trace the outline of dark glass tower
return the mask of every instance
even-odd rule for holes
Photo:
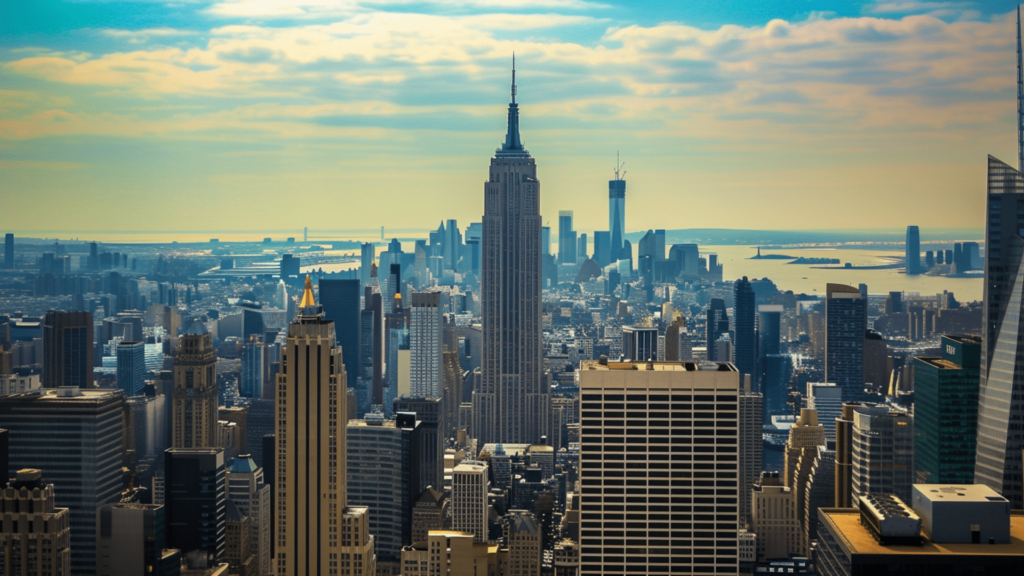
[[[718,298],[712,298],[707,311],[706,332],[707,360],[712,361],[729,362],[729,358],[720,359],[716,357],[715,350],[715,343],[722,334],[728,333],[729,329],[729,324],[724,299]]]
[[[354,376],[360,375],[360,305],[361,287],[358,279],[322,279],[318,282],[320,302],[324,310],[324,318],[334,323],[337,341],[342,350],[343,361],[347,373]]]
[[[866,331],[866,300],[857,288],[845,285],[828,283],[826,287],[826,361],[825,365],[826,381],[834,383],[841,388],[843,401],[859,401],[863,399],[864,379],[864,342]]]
[[[480,387],[473,395],[473,430],[481,443],[500,442],[506,443],[539,442],[548,429],[549,394],[542,377],[541,302],[541,226],[539,184],[536,173],[536,163],[522,144],[519,132],[519,115],[513,64],[512,86],[506,138],[491,160],[488,180],[485,184],[485,212],[483,218],[481,297],[483,332],[482,376]]]
[[[1024,286],[1024,241],[1019,232],[1024,226],[1024,179],[1019,171],[989,155],[988,162],[988,176],[983,331],[978,421],[978,444],[974,482],[985,484],[1008,499],[1014,509],[1024,507],[1024,493],[1022,489],[1022,451],[1024,436],[1019,427],[1024,418],[1024,342],[1022,331],[1022,294]]]
[[[609,181],[609,224],[610,246],[609,252],[612,260],[616,260],[622,248],[625,237],[625,205],[626,181],[620,177],[625,175],[620,172],[621,165],[617,164],[615,174],[615,179]]]
[[[908,226],[906,234],[905,253],[905,273],[909,275],[919,274],[921,270],[920,259],[920,236],[918,226]]]
[[[93,318],[91,312],[48,311],[44,319],[43,330],[43,361],[42,386],[52,388],[63,386],[75,386],[81,388],[91,387],[93,380]]]
[[[224,556],[226,541],[226,495],[224,450],[220,448],[172,448],[165,451],[165,502],[168,546],[182,551],[183,555],[197,550],[206,554],[209,560],[218,561]]]
[[[734,283],[734,319],[735,323],[734,352],[734,363],[741,376],[741,382],[744,375],[752,375],[752,380],[755,373],[757,357],[757,336],[755,324],[756,312],[755,294],[746,276]]]

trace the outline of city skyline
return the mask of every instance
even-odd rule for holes
[[[474,222],[483,211],[477,187],[486,176],[474,160],[498,143],[496,115],[511,54],[516,53],[530,149],[546,159],[542,175],[548,191],[540,211],[548,223],[562,210],[574,210],[579,231],[604,229],[603,193],[619,150],[627,164],[630,198],[641,205],[684,204],[709,217],[708,227],[760,229],[804,228],[809,216],[821,227],[855,215],[873,227],[900,228],[909,209],[922,227],[983,226],[983,211],[977,209],[985,175],[976,165],[984,153],[1012,159],[1013,4],[1002,2],[815,3],[820,12],[802,11],[806,3],[701,3],[680,7],[546,0],[514,5],[498,2],[366,4],[309,0],[301,2],[216,2],[169,6],[141,4],[116,15],[107,4],[62,4],[45,27],[34,20],[38,7],[15,7],[0,45],[0,75],[6,86],[0,112],[1,170],[11,194],[5,198],[20,230],[108,229],[99,216],[132,216],[139,223],[162,221],[168,204],[202,201],[209,208],[191,217],[187,228],[211,230],[220,213],[235,213],[246,228],[365,228],[382,197],[390,209],[379,225],[421,228],[447,217]],[[671,211],[630,212],[629,230],[681,227]],[[292,205],[260,209],[298,187],[325,208],[313,216]],[[834,214],[814,202],[856,193],[865,200],[853,213]],[[764,206],[727,215],[714,208],[756,193]],[[43,216],[31,210],[41,200],[59,206]],[[432,205],[415,201],[425,194],[454,200]],[[868,210],[877,201],[892,207],[884,214]]]

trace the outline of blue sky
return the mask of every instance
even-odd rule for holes
[[[0,228],[22,232],[59,230],[236,229],[427,227],[444,218],[478,221],[488,158],[503,137],[510,53],[517,52],[524,141],[538,161],[543,211],[553,222],[557,210],[574,209],[580,232],[607,227],[606,186],[618,149],[627,163],[629,229],[703,227],[769,228],[982,227],[985,157],[988,152],[1014,162],[1015,65],[1012,2],[900,2],[779,1],[593,2],[582,0],[476,0],[419,2],[340,0],[240,0],[160,2],[0,1]]]

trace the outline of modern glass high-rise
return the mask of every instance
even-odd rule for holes
[[[980,385],[980,369],[981,339],[973,336],[942,336],[940,358],[918,356],[914,358],[913,384],[914,396],[915,455],[916,483],[945,484],[974,484],[977,443],[978,396]]]
[[[693,364],[613,362],[584,360],[578,373],[581,399],[580,451],[580,572],[583,576],[613,574],[737,574],[738,552],[740,416],[739,411],[740,377],[729,363],[705,368]]]
[[[658,329],[653,327],[642,327],[624,326],[622,340],[622,353],[625,359],[638,362],[655,361],[661,360],[658,356]]]
[[[542,377],[541,302],[541,245],[540,185],[536,173],[536,163],[522,144],[519,131],[519,116],[513,67],[512,97],[509,105],[506,140],[491,159],[488,180],[485,184],[485,213],[483,217],[483,245],[481,289],[481,308],[483,328],[482,376],[479,389],[473,393],[473,431],[480,443],[537,443],[549,428],[549,391]]]
[[[164,468],[165,478],[164,501],[166,512],[168,547],[181,550],[183,555],[198,551],[214,563],[220,561],[224,554],[226,545],[226,509],[225,458],[223,448],[172,448],[164,452]]]
[[[560,264],[572,264],[576,263],[577,244],[577,234],[573,227],[573,211],[569,210],[564,210],[559,212],[559,253],[558,255]]]
[[[742,378],[745,375],[750,375],[755,379],[757,360],[756,301],[753,290],[746,276],[734,283],[734,357],[733,361]]]
[[[914,430],[913,417],[905,413],[891,410],[883,406],[855,410],[852,431],[852,494],[855,501],[869,493],[883,493],[894,494],[904,502],[910,502],[914,475]]]
[[[867,317],[866,313],[867,299],[863,297],[858,289],[847,285],[828,283],[826,287],[826,313],[825,380],[843,388],[843,401],[860,401],[864,396],[864,344]]]
[[[264,356],[265,348],[262,341],[256,337],[252,337],[243,346],[241,357],[239,392],[241,396],[249,398],[261,398],[263,394]]]
[[[122,463],[124,396],[120,390],[67,387],[35,393],[17,394],[0,398],[0,422],[9,432],[9,465],[12,471],[27,468],[43,469],[47,481],[54,485],[56,506],[69,509],[71,532],[71,573],[76,576],[93,576],[96,571],[96,514],[98,508],[118,501],[122,488]]]
[[[717,341],[721,335],[729,332],[729,322],[725,305],[724,299],[718,298],[712,298],[707,311],[706,326],[706,341],[708,360],[726,362],[731,361],[731,358],[717,358],[714,348]]]
[[[342,350],[342,355],[346,370],[353,378],[361,374],[360,355],[360,302],[362,294],[360,281],[356,279],[327,279],[321,278],[318,282],[320,302],[324,310],[325,319],[332,321],[335,326],[337,341]]]
[[[330,574],[333,568],[340,574],[376,573],[373,554],[374,538],[369,532],[368,508],[346,506],[347,386],[341,350],[337,347],[333,323],[325,319],[314,298],[311,281],[307,275],[305,289],[296,319],[290,325],[277,379],[277,427],[275,437],[277,448],[275,482],[277,527],[275,531],[276,573],[281,576],[296,576],[310,574]]]
[[[93,382],[93,334],[94,330],[92,313],[88,312],[48,311],[43,320],[43,368],[41,377],[43,387],[52,388],[63,386],[91,387]]]
[[[376,250],[373,243],[361,243],[360,257],[361,255],[360,261],[361,265],[360,270],[360,280],[364,286],[368,284],[371,276],[371,270],[376,258]]]
[[[1020,360],[1024,352],[1022,292],[1024,288],[1024,241],[1019,233],[1024,227],[1024,178],[1020,172],[989,155],[988,162],[988,178],[983,326],[978,423],[978,444],[974,482],[985,484],[1008,499],[1015,510],[1024,507],[1024,487],[1022,483],[1022,452],[1024,437],[1019,427],[1024,419],[1024,366]]]
[[[14,233],[5,233],[5,254],[4,267],[9,269],[14,268],[14,260],[15,256],[14,243]]]
[[[905,251],[905,273],[909,275],[919,274],[921,270],[920,259],[920,235],[918,226],[908,226],[906,234]]]
[[[441,398],[441,392],[443,372],[442,368],[443,338],[443,309],[440,304],[440,292],[413,292],[412,297],[412,306],[410,312],[409,332],[410,368],[410,395],[417,397]]]
[[[622,248],[626,233],[625,226],[625,205],[626,181],[620,178],[620,174],[617,168],[614,179],[609,181],[609,218],[610,252],[613,260],[617,259]]]
[[[793,373],[793,360],[791,356],[783,354],[769,355],[762,357],[761,368],[761,391],[764,397],[765,424],[771,424],[771,415],[783,415],[791,412],[787,405],[788,395],[788,386]]]
[[[122,341],[117,344],[116,350],[117,368],[116,374],[117,385],[124,393],[126,397],[136,396],[142,393],[145,382],[146,369],[145,362],[145,343],[140,341]]]

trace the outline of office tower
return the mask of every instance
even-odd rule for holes
[[[228,573],[233,574],[254,574],[257,567],[257,559],[253,553],[251,537],[252,533],[252,519],[242,513],[234,502],[229,499],[226,503],[225,538],[225,550],[222,561],[228,564]]]
[[[392,413],[390,408],[398,394],[399,388],[402,382],[407,386],[409,381],[410,361],[410,309],[404,307],[401,295],[396,293],[392,299],[394,304],[390,312],[384,316],[385,330],[385,341],[384,346],[386,362],[386,376],[385,383],[380,404],[373,404],[379,407],[379,411],[390,417]]]
[[[826,445],[824,428],[818,423],[816,410],[803,408],[794,426],[790,428],[789,435],[785,448],[784,484],[791,489],[795,503],[796,519],[801,528],[795,552],[802,555],[807,555],[806,544],[803,540],[803,525],[806,497],[807,482],[818,447]]]
[[[863,378],[865,388],[881,393],[887,387],[890,375],[888,344],[881,334],[873,330],[866,330],[863,343],[863,355],[864,359]]]
[[[385,420],[380,413],[366,415],[363,420],[350,420],[347,424],[347,504],[354,506],[365,507],[370,510],[369,529],[375,538],[378,569],[388,565],[398,568],[402,545],[412,541],[412,509],[417,497],[427,488],[418,468],[419,446],[421,439],[414,413],[398,413],[394,420]]]
[[[625,203],[626,181],[620,177],[624,176],[624,172],[620,173],[621,165],[616,162],[615,179],[609,181],[609,221],[610,249],[612,256],[612,260],[618,259],[618,255],[622,249],[626,234],[625,221]]]
[[[778,472],[763,472],[758,483],[754,487],[752,495],[752,529],[757,537],[757,562],[764,562],[769,559],[784,558],[797,552],[801,537],[793,489],[785,484]]]
[[[373,405],[383,405],[383,365],[384,325],[382,297],[374,277],[374,284],[364,286],[364,308],[361,312],[360,327],[360,350],[361,354],[360,365],[363,370],[363,377],[370,384],[367,405],[359,407],[361,412]]]
[[[645,257],[649,258],[653,266],[653,262],[657,260],[658,253],[657,250],[657,238],[653,230],[648,230],[638,243],[638,259],[641,260]]]
[[[788,386],[793,373],[793,360],[791,356],[784,354],[763,356],[761,360],[762,368],[760,388],[764,397],[765,413],[764,424],[771,424],[771,415],[781,415],[793,413],[787,405],[788,397]]]
[[[779,305],[762,305],[758,307],[757,326],[757,340],[758,338],[757,350],[758,356],[761,357],[771,354],[781,354],[781,318],[783,311],[783,306]]]
[[[905,413],[893,411],[886,407],[861,408],[855,412],[852,430],[852,491],[855,499],[870,493],[881,493],[894,494],[905,502],[910,501],[912,485],[914,481],[914,457],[913,448],[914,434],[913,417]]]
[[[251,398],[261,398],[263,394],[264,356],[264,344],[259,338],[252,336],[244,345],[242,351],[239,384],[239,392],[241,396]]]
[[[586,233],[582,233],[578,235],[577,243],[577,247],[576,254],[578,262],[582,262],[589,259],[588,252],[588,238]]]
[[[740,499],[739,518],[741,526],[749,524],[751,520],[751,491],[756,483],[763,468],[763,394],[752,392],[747,384],[739,397],[739,482]]]
[[[1020,294],[1024,287],[1024,268],[1021,264],[1021,242],[1018,232],[1024,225],[1024,180],[1020,172],[990,156],[988,166],[985,278],[983,321],[984,327],[981,357],[981,389],[979,394],[978,443],[976,462],[975,482],[985,484],[1008,499],[1015,510],[1024,507],[1024,488],[1022,484],[1022,452],[1024,437],[1016,427],[1024,417],[1024,397],[1020,392],[1024,386],[1024,371],[1018,368],[1017,354],[1022,338],[1021,332],[1023,307]]]
[[[360,357],[360,305],[361,291],[359,279],[327,279],[321,278],[318,283],[320,301],[324,311],[325,319],[334,323],[338,345],[342,348],[343,360],[347,373],[355,377],[361,374]]]
[[[341,574],[375,574],[374,540],[369,531],[369,509],[346,505],[347,385],[341,350],[337,347],[333,323],[324,318],[322,310],[315,301],[309,276],[296,318],[290,325],[277,382],[277,468],[275,479],[277,529],[275,547],[276,573],[280,576],[327,574],[330,568],[338,568]]]
[[[444,470],[443,466],[445,434],[444,430],[448,428],[441,398],[423,398],[401,397],[394,401],[393,408],[394,413],[414,413],[418,422],[421,437],[420,448],[418,455],[418,467],[425,483],[439,490],[444,487]],[[417,497],[418,493],[411,496]]]
[[[396,297],[401,295],[401,263],[392,263],[383,269],[390,271],[381,284],[383,312],[385,317],[393,312]],[[385,256],[391,256],[386,252],[381,255],[381,260],[382,266],[386,260]]]
[[[43,351],[42,386],[49,388],[55,388],[63,386],[91,387],[93,382],[94,353],[93,338],[94,327],[92,314],[87,312],[48,311],[43,320]]]
[[[442,529],[448,513],[448,499],[443,493],[429,486],[419,497],[414,505],[412,515],[412,525],[411,542],[419,542],[427,539],[429,531]]]
[[[541,572],[542,548],[542,539],[541,528],[535,516],[529,512],[522,510],[511,510],[503,520],[503,533],[508,551],[508,558],[503,572],[504,576],[540,576]]]
[[[610,241],[609,232],[605,231],[595,231],[593,235],[593,259],[602,267],[607,265],[611,262]]]
[[[361,284],[365,286],[368,284],[371,277],[371,270],[376,258],[376,251],[373,243],[362,243],[360,253],[361,258],[360,277]]]
[[[550,251],[551,242],[550,235],[550,226],[543,226],[542,229],[541,248],[541,252],[542,256],[548,256],[551,254]]]
[[[855,414],[857,410],[868,408],[868,406],[857,403],[844,403],[841,416],[836,422],[835,491],[835,506],[839,508],[849,508],[855,505],[852,486],[853,470],[853,430]]]
[[[665,361],[685,361],[692,359],[692,347],[690,344],[686,326],[686,321],[682,314],[675,312],[670,324],[665,328]]]
[[[54,485],[45,483],[42,479],[42,472],[37,469],[23,469],[17,471],[17,476],[0,488],[0,573],[13,576],[62,576],[70,573],[70,530],[68,509],[56,506]]]
[[[141,395],[144,384],[146,372],[145,359],[145,343],[140,341],[122,341],[117,344],[116,352],[117,364],[117,385],[124,393],[126,397]]]
[[[575,264],[577,253],[577,234],[573,227],[573,211],[568,211],[564,210],[559,212],[559,264]]]
[[[498,548],[475,540],[473,534],[452,530],[435,530],[430,532],[427,539],[404,547],[401,554],[402,576],[463,575],[490,575],[499,574]]]
[[[283,279],[293,278],[299,276],[301,267],[300,264],[300,258],[292,254],[283,254],[280,263],[280,278]]]
[[[729,333],[729,323],[724,300],[720,298],[712,298],[707,311],[706,330],[706,341],[708,360],[711,361],[730,362],[732,358],[718,358],[715,353],[714,346],[722,334]]]
[[[204,448],[218,446],[218,389],[216,379],[216,353],[213,347],[212,336],[201,322],[195,321],[179,339],[178,352],[174,368],[174,376],[172,440],[171,445],[175,448]]]
[[[485,543],[488,539],[488,495],[490,488],[490,483],[488,479],[488,467],[486,463],[469,461],[464,461],[454,467],[452,481],[452,499],[451,503],[452,517],[452,530],[473,534],[474,541]]]
[[[5,261],[4,259],[5,268],[12,269],[14,268],[15,251],[14,250],[14,233],[6,233],[5,236]]]
[[[679,275],[684,279],[691,280],[699,278],[701,267],[699,253],[699,246],[696,244],[676,244],[671,246],[669,253],[669,260],[674,262]]]
[[[443,374],[443,318],[439,292],[413,292],[412,297],[412,307],[410,313],[409,336],[410,362],[410,387],[411,395],[417,397],[441,397],[441,389]]]
[[[755,294],[746,276],[735,282],[734,289],[734,362],[741,375],[750,375],[756,378],[757,350],[756,313]]]
[[[582,418],[580,430],[581,469],[580,542],[582,575],[638,573],[654,574],[735,573],[738,569],[738,515],[739,373],[729,364],[699,367],[693,364],[612,362],[582,361],[579,373]],[[631,511],[642,511],[644,522],[623,524],[627,518],[621,507],[627,497]],[[639,461],[632,454],[652,454]],[[627,469],[628,481],[621,474]]]
[[[973,336],[942,336],[941,358],[917,356],[914,360],[913,381],[914,399],[914,444],[915,482],[935,484],[973,484],[975,475],[975,459],[977,447],[978,406],[981,348],[981,339]]]
[[[905,251],[905,273],[909,275],[920,274],[920,236],[918,226],[908,226],[906,234]]]
[[[832,383],[816,383],[808,382],[805,399],[806,407],[817,411],[818,420],[825,430],[826,440],[835,441],[836,435],[836,419],[842,417],[842,389]]]
[[[547,433],[548,422],[549,390],[542,377],[543,366],[541,350],[541,268],[540,255],[541,217],[539,211],[540,195],[535,162],[520,141],[518,107],[515,101],[515,82],[513,68],[512,99],[508,112],[508,131],[504,143],[491,160],[488,180],[485,186],[485,214],[483,218],[483,260],[481,284],[481,310],[483,325],[483,356],[481,385],[473,394],[473,431],[481,444],[496,442],[536,442]]]
[[[460,364],[457,332],[454,325],[446,321],[443,328],[444,340],[442,363],[442,389],[441,394],[446,426],[442,433],[448,438],[456,438],[459,428],[459,412],[464,391],[464,373]]]
[[[46,479],[54,485],[55,505],[70,510],[71,546],[71,575],[93,576],[96,564],[96,512],[99,507],[117,501],[122,488],[122,465],[124,398],[120,390],[65,387],[33,393],[0,397],[0,419],[10,436],[10,469],[35,468],[46,470]]]
[[[460,258],[462,239],[460,231],[456,220],[450,218],[447,222],[447,226],[444,231],[443,252],[444,266],[446,270],[455,270]]]
[[[133,502],[122,502],[105,506],[99,510],[98,519],[97,561],[96,576],[135,576],[139,575],[168,576],[180,574],[181,555],[180,551],[168,548],[166,533],[166,508],[159,504],[145,504]]]
[[[826,288],[826,308],[825,379],[843,389],[843,399],[848,400],[858,400],[864,398],[864,342],[866,327],[866,309],[867,301],[855,287],[829,283]]]
[[[198,550],[212,562],[219,562],[225,554],[226,495],[224,450],[220,448],[170,448],[164,454],[165,492],[166,519],[168,547],[181,550],[183,556]]]
[[[658,333],[657,328],[651,327],[641,327],[623,326],[622,343],[622,354],[625,359],[641,362],[650,361],[658,361],[657,348]]]
[[[659,262],[666,260],[666,232],[663,228],[654,230],[655,238],[655,261]]]
[[[274,520],[271,502],[271,485],[265,482],[263,468],[259,467],[250,455],[244,453],[236,459],[226,474],[225,481],[228,500],[236,506],[240,513],[250,519],[251,534],[249,540],[249,547],[255,556],[259,575],[271,574],[273,570],[271,558],[272,546],[271,528]]]
[[[802,522],[804,528],[803,537],[803,549],[809,550],[812,542],[817,538],[818,508],[830,508],[834,506],[835,490],[835,451],[825,446],[818,446],[812,467],[808,476],[805,494],[804,514]]]

